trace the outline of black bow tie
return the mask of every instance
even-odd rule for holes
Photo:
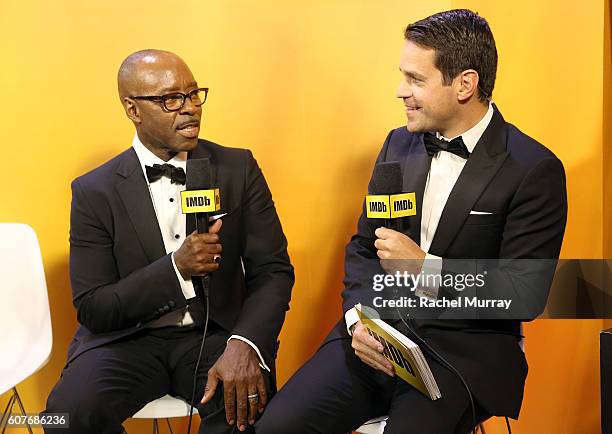
[[[164,176],[168,177],[171,181],[171,183],[181,184],[185,184],[186,179],[186,175],[184,170],[169,164],[155,164],[152,166],[145,166],[147,178],[150,184],[158,180]]]
[[[470,154],[461,137],[457,137],[450,141],[446,141],[439,139],[432,133],[424,133],[424,143],[428,154],[432,156],[439,151],[446,151],[454,154],[464,159],[468,158]]]

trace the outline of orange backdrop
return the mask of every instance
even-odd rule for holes
[[[343,249],[353,231],[375,155],[388,131],[404,123],[404,114],[394,92],[401,77],[397,69],[404,25],[432,13],[458,7],[472,8],[487,18],[496,37],[500,60],[494,99],[508,120],[552,149],[564,162],[568,176],[569,218],[562,254],[566,258],[600,258],[612,251],[611,213],[604,198],[612,187],[612,180],[604,168],[611,160],[603,143],[610,143],[610,131],[603,127],[611,105],[603,99],[610,96],[609,1],[552,0],[503,2],[444,0],[413,1],[317,0],[300,2],[240,0],[222,0],[169,2],[158,0],[89,2],[66,0],[61,2],[0,0],[0,39],[3,47],[1,112],[4,156],[0,179],[3,189],[0,220],[30,223],[39,235],[46,268],[54,331],[54,348],[50,364],[19,386],[28,410],[40,411],[64,364],[66,348],[76,325],[68,278],[69,181],[128,147],[134,130],[123,113],[116,94],[115,74],[123,57],[141,48],[161,48],[177,52],[188,62],[200,84],[212,88],[205,108],[202,136],[229,146],[252,148],[271,186],[288,239],[297,278],[290,310],[282,333],[278,367],[281,385],[314,351],[340,314]],[[599,431],[599,386],[598,335],[604,321],[541,320],[526,325],[529,374],[521,420],[512,424],[516,433],[595,433]],[[500,420],[487,422],[487,433],[506,432]],[[23,199],[42,190],[46,200],[45,206]],[[135,432],[144,426],[131,420],[126,427]]]

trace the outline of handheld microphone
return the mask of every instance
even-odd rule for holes
[[[211,188],[211,167],[209,158],[202,159],[191,159],[187,160],[186,181],[186,190],[181,192],[181,206],[183,214],[195,214],[196,230],[198,234],[208,233],[209,214],[220,210],[220,202],[219,189],[215,189]],[[203,300],[208,297],[208,286],[209,278],[203,278],[200,276],[193,276],[194,286],[197,295]]]
[[[208,158],[187,160],[186,181],[186,190],[181,192],[181,207],[184,214],[195,213],[196,223],[196,229],[199,234],[208,232],[208,214],[220,210],[220,204],[219,189],[211,189],[210,162]]]
[[[403,181],[400,162],[396,161],[386,162],[377,163],[374,169],[372,180],[374,194],[366,196],[366,214],[367,218],[385,219],[385,227],[396,230],[401,231],[401,218],[416,215],[416,195],[414,192],[406,193],[402,193]]]

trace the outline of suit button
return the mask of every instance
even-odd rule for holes
[[[175,307],[175,302],[172,300],[171,299],[168,303],[168,304],[171,308]]]
[[[170,309],[171,308],[167,305],[166,304],[163,308],[164,313],[165,312],[168,312]]]
[[[163,308],[159,308],[157,311],[157,313],[162,314],[164,313],[164,309]]]

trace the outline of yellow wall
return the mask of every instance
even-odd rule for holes
[[[575,2],[546,0],[538,2],[436,1],[406,1],[324,0],[305,2],[230,0],[168,2],[159,0],[88,2],[65,0],[61,2],[0,0],[0,36],[4,56],[0,73],[4,104],[0,105],[5,166],[0,171],[0,185],[18,187],[4,188],[0,205],[0,221],[28,222],[39,233],[47,275],[54,330],[54,353],[49,365],[19,387],[30,411],[40,410],[63,365],[66,348],[76,324],[70,297],[67,263],[70,180],[128,147],[134,130],[123,114],[116,95],[115,73],[120,61],[132,51],[152,47],[176,51],[188,62],[200,83],[212,89],[205,108],[202,136],[227,145],[252,148],[271,186],[289,242],[297,279],[290,311],[281,336],[278,375],[282,384],[313,352],[339,315],[343,248],[352,233],[373,160],[388,130],[404,123],[404,115],[394,95],[400,77],[397,71],[403,28],[408,23],[437,11],[467,6],[481,12],[491,23],[501,57],[494,97],[506,119],[551,148],[565,163],[571,212],[562,255],[567,258],[602,257],[603,249],[602,97],[604,37],[604,1],[592,1],[578,7]],[[598,333],[603,321],[538,321],[526,327],[530,372],[521,421],[512,423],[518,433],[589,433],[598,431]],[[23,197],[39,192],[42,185],[47,203],[43,212]],[[568,356],[565,349],[568,344],[577,345],[581,354]],[[492,421],[487,432],[501,432],[499,421]],[[566,372],[576,373],[567,384]]]

